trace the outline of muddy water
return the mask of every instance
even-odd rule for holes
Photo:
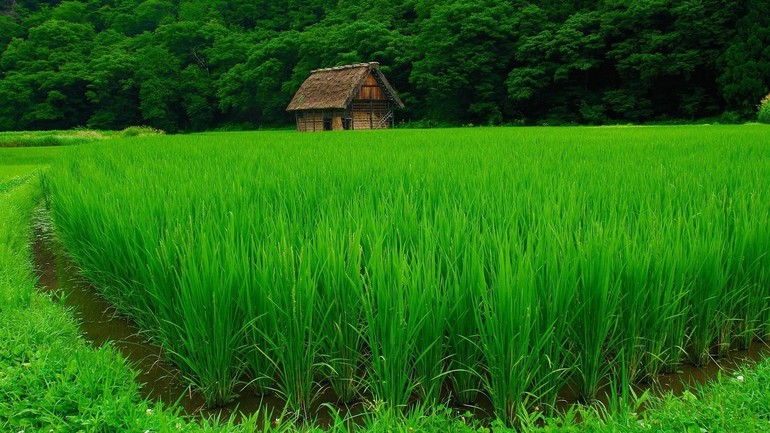
[[[193,391],[186,385],[182,373],[166,360],[162,348],[150,342],[133,322],[118,314],[114,308],[102,298],[93,286],[79,277],[73,264],[61,253],[47,217],[41,210],[35,217],[33,252],[34,261],[39,279],[38,284],[40,289],[50,293],[71,309],[79,322],[83,336],[95,346],[110,344],[122,353],[139,373],[138,380],[143,385],[141,389],[143,397],[169,404],[178,403],[186,414],[198,417],[219,416],[226,418],[233,414],[240,416],[258,413],[281,413],[284,405],[282,400],[273,396],[258,396],[246,389],[240,390],[240,397],[228,406],[215,409],[206,409],[201,395]],[[733,351],[727,358],[713,359],[705,366],[698,368],[688,365],[682,365],[677,373],[658,376],[653,383],[635,387],[638,394],[650,388],[654,395],[669,392],[679,395],[686,389],[715,379],[720,371],[724,376],[743,366],[754,364],[764,356],[770,355],[770,350],[766,344],[757,342],[748,351]],[[327,389],[316,404],[314,410],[318,417],[317,421],[320,426],[328,425],[332,420],[329,408],[333,407],[341,416],[360,414],[365,410],[364,403],[358,403],[348,407],[337,405],[333,393]],[[456,406],[457,411],[464,412],[468,411],[478,418],[491,417],[492,407],[489,400],[482,396],[475,406]],[[565,408],[577,401],[577,392],[568,386],[563,390],[558,407]]]

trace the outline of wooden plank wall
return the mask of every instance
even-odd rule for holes
[[[383,90],[380,86],[373,74],[370,73],[361,87],[358,94],[354,99],[365,100],[387,100],[387,96]]]
[[[299,113],[297,117],[297,130],[303,132],[314,132],[323,131],[323,113],[319,112],[305,112],[303,113]]]
[[[343,117],[349,117],[350,113],[339,111],[312,111],[310,112],[301,112],[296,114],[297,131],[304,132],[320,132],[324,131],[324,119],[330,118],[332,130],[344,130]]]
[[[331,121],[331,126],[332,130],[344,130],[343,118],[352,118],[351,130],[387,129],[391,127],[391,119],[381,123],[381,119],[385,118],[392,109],[390,101],[386,100],[354,100],[351,105],[349,111],[316,111],[300,112],[296,114],[297,131],[306,132],[320,132],[324,131],[324,119],[328,117]]]
[[[381,119],[386,116],[390,109],[390,104],[386,101],[354,101],[352,104],[353,129],[357,130],[378,129],[386,129],[390,127],[390,122],[386,122],[380,126]]]

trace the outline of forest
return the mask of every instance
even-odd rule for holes
[[[770,0],[541,0],[193,0],[0,0],[0,130],[30,130],[74,128],[120,129],[130,125],[147,125],[170,132],[288,126],[294,120],[284,107],[311,69],[376,60],[407,106],[396,119],[412,126],[487,124],[540,125],[690,122],[706,119],[726,123],[752,119],[770,86]]]

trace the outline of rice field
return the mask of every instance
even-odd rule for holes
[[[492,128],[307,134],[268,132],[145,137],[90,144],[69,149],[46,178],[53,217],[66,250],[104,295],[169,351],[170,357],[212,407],[230,402],[245,383],[256,392],[282,395],[290,411],[305,418],[324,387],[331,387],[342,402],[365,401],[399,411],[417,404],[435,405],[447,398],[472,404],[482,392],[493,402],[496,417],[511,425],[537,408],[551,413],[561,390],[573,386],[584,402],[677,369],[683,362],[697,365],[770,335],[770,127],[739,126],[620,128]]]

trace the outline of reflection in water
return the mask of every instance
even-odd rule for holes
[[[73,264],[61,253],[46,212],[39,210],[35,216],[33,257],[39,279],[38,283],[39,289],[52,293],[54,297],[63,298],[64,305],[71,308],[80,325],[84,338],[96,346],[108,343],[121,352],[132,364],[139,373],[138,381],[144,385],[141,389],[143,397],[169,404],[178,403],[186,414],[200,417],[219,416],[226,418],[233,414],[241,415],[281,413],[284,405],[282,400],[273,396],[257,396],[248,389],[241,390],[239,398],[226,407],[206,410],[202,396],[187,387],[180,371],[166,361],[162,349],[148,340],[133,322],[117,314],[116,310],[100,296],[93,286],[79,277]],[[736,351],[726,358],[712,361],[700,368],[682,364],[678,373],[658,376],[653,384],[636,387],[637,394],[651,388],[656,395],[671,391],[679,396],[686,388],[715,379],[720,371],[724,374],[735,370],[741,366],[755,363],[770,352],[767,345],[757,342],[747,351]],[[332,421],[330,406],[338,411],[341,416],[363,414],[366,405],[362,402],[346,407],[337,405],[333,392],[327,387],[316,405],[317,423],[322,426],[327,425]],[[460,412],[470,411],[475,417],[488,418],[493,413],[489,400],[482,396],[474,407],[456,406]],[[568,387],[563,390],[559,407],[564,408],[575,402],[577,393]]]

